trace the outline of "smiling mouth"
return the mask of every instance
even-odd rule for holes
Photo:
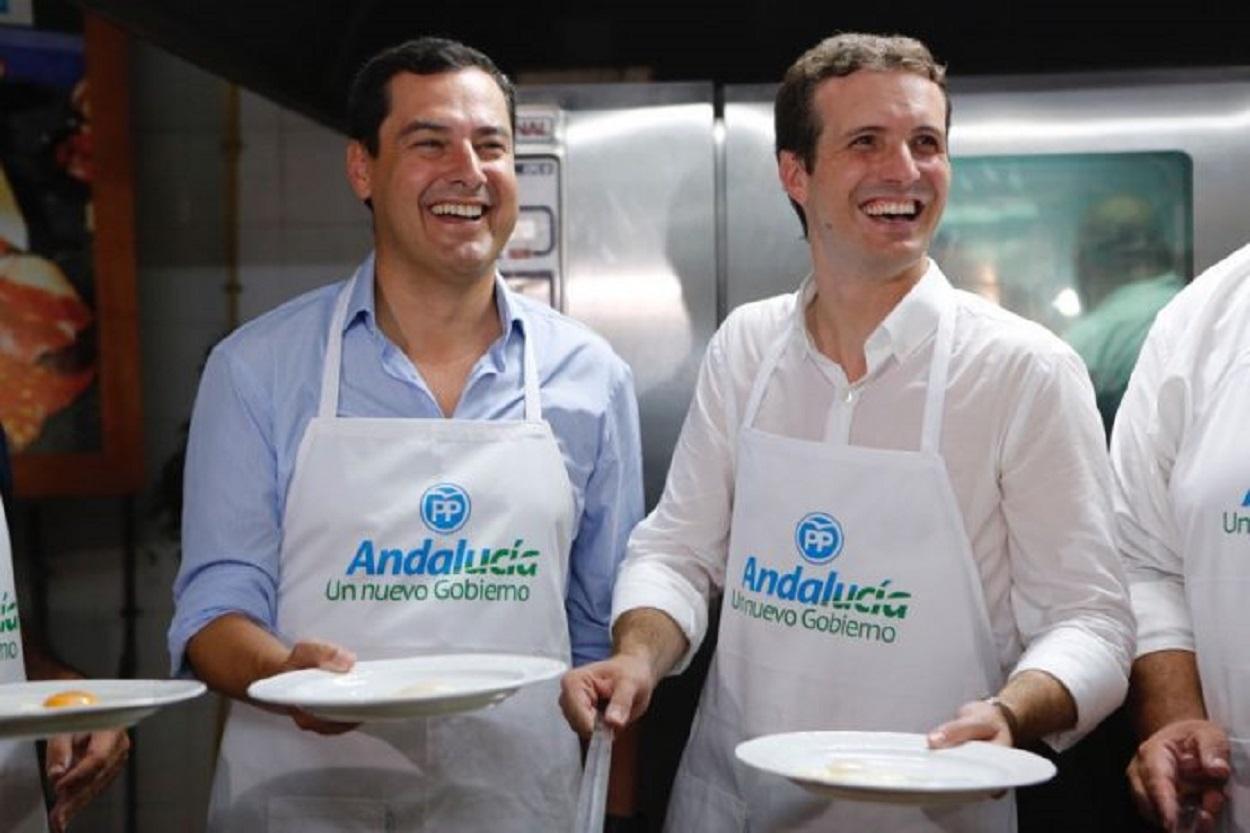
[[[889,222],[904,222],[914,220],[920,216],[924,209],[924,203],[915,199],[895,199],[885,200],[879,199],[870,201],[861,205],[861,210],[873,220]]]
[[[431,213],[439,217],[469,220],[478,220],[487,212],[488,206],[475,203],[466,203],[445,202],[433,204],[430,208]]]

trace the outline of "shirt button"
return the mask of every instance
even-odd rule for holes
[[[854,403],[856,396],[856,392],[853,390],[849,390],[844,394],[844,399],[845,403],[849,405]]]

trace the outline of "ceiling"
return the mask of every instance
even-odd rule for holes
[[[514,3],[391,0],[76,0],[76,4],[112,19],[137,36],[333,127],[342,124],[342,103],[352,73],[372,52],[399,40],[423,34],[451,36],[484,50],[506,71],[523,81],[540,73],[580,71],[583,77],[644,77],[656,80],[709,80],[731,83],[776,81],[794,56],[824,35],[839,30],[901,31],[924,39],[955,76],[1250,64],[1250,3],[1186,4],[1114,3],[1104,0],[1074,3],[1013,1],[999,12],[971,11],[983,4],[896,2],[810,4],[770,0],[647,3],[622,0]]]

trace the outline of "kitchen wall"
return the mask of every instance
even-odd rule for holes
[[[143,42],[131,41],[131,83],[139,305],[141,326],[146,487],[132,502],[111,499],[22,501],[12,511],[17,565],[27,619],[36,618],[35,588],[41,571],[47,584],[46,636],[58,654],[90,676],[116,677],[123,646],[123,545],[127,518],[135,521],[137,564],[137,677],[162,677],[168,674],[165,634],[172,611],[171,585],[178,566],[179,545],[158,516],[160,471],[181,446],[204,356],[228,328],[229,226],[237,230],[240,319],[245,321],[304,290],[339,278],[350,272],[369,247],[368,212],[355,201],[343,177],[343,137],[247,92],[239,92],[238,207],[233,219],[228,209],[230,88],[226,82]],[[138,832],[203,830],[220,705],[213,695],[151,717],[136,730],[134,791]],[[122,780],[97,799],[74,826],[81,831],[124,831],[127,784]]]

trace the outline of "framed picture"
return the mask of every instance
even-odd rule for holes
[[[88,14],[82,36],[16,27],[0,27],[0,419],[12,450],[16,493],[23,497],[126,494],[139,490],[142,480],[140,379],[134,260],[132,161],[130,143],[126,37],[122,31]]]

